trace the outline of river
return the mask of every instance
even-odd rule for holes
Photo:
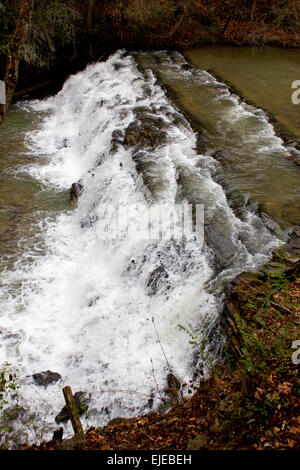
[[[252,69],[255,53],[259,67],[261,51],[240,53],[238,67],[234,61],[230,75],[230,49],[206,49],[188,52],[192,65],[178,52],[116,53],[105,62],[93,64],[67,80],[61,92],[45,100],[23,101],[12,107],[0,130],[1,178],[1,270],[0,359],[18,370],[20,419],[9,423],[25,441],[49,438],[56,425],[53,419],[63,406],[62,385],[71,385],[74,391],[84,391],[89,401],[89,410],[83,425],[101,425],[116,416],[131,416],[158,407],[170,368],[183,385],[183,394],[192,393],[194,384],[208,373],[213,360],[222,351],[223,339],[218,329],[224,285],[241,271],[256,268],[265,262],[292,225],[299,222],[300,192],[300,170],[289,158],[296,150],[294,143],[300,135],[286,107],[283,120],[265,95],[263,100],[252,94],[253,79],[241,72],[237,80],[236,69],[243,70],[243,61]],[[205,239],[201,241],[193,232],[182,239],[168,236],[149,239],[146,222],[152,209],[163,204],[174,217],[175,227],[180,228],[178,209],[188,203],[204,207]],[[143,221],[138,237],[103,237],[114,232],[115,213],[106,213],[103,208],[119,207],[126,202],[130,221],[137,226]],[[62,381],[44,387],[36,385],[31,375],[46,370],[60,373]],[[270,111],[293,135],[291,142],[284,141],[263,108]],[[75,208],[69,205],[69,191],[72,184],[80,181],[83,191]],[[284,59],[290,68],[291,82],[300,77],[300,70],[288,51]],[[221,80],[220,76],[237,87],[250,104],[229,89]],[[264,68],[273,69],[273,54],[264,57]],[[285,87],[278,78],[274,86]],[[154,225],[161,227],[161,221],[154,218]],[[72,432],[68,423],[66,433]],[[217,79],[210,71],[216,70]]]

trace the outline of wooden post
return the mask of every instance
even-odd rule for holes
[[[73,394],[70,386],[67,386],[63,388],[63,392],[66,403],[73,428],[75,434],[84,434],[83,430],[82,425],[80,421],[79,415]]]

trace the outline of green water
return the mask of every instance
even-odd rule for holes
[[[283,227],[300,223],[300,168],[286,158],[285,151],[268,149],[269,137],[257,139],[261,129],[260,120],[252,116],[242,119],[235,119],[235,109],[229,98],[218,99],[222,89],[215,85],[200,83],[196,76],[188,79],[180,70],[182,60],[179,55],[146,53],[137,57],[138,64],[151,69],[160,77],[162,83],[175,91],[177,104],[199,125],[208,151],[222,151],[225,156],[219,168],[217,178],[224,188],[230,200],[248,198],[261,204],[264,211]],[[45,163],[31,154],[24,142],[26,133],[38,128],[42,119],[41,115],[13,106],[0,129],[0,235],[1,269],[10,268],[23,257],[44,249],[41,224],[44,219],[69,209],[69,194],[44,186],[22,169],[31,164]],[[300,78],[300,50],[295,50],[234,48],[226,47],[207,47],[186,52],[189,59],[198,69],[214,71],[218,77],[232,84],[248,99],[257,106],[266,109],[275,117],[284,132],[294,140],[300,141],[300,106],[293,105],[291,99],[291,83]],[[178,63],[179,69],[173,68]]]
[[[43,238],[41,234],[41,224],[43,219],[49,215],[68,207],[68,195],[45,187],[35,179],[29,175],[27,171],[23,170],[26,166],[39,163],[34,155],[29,152],[25,144],[26,133],[35,129],[39,126],[41,118],[37,113],[28,112],[15,106],[11,107],[0,129],[0,251],[1,255],[0,262],[0,269],[10,268],[14,266],[16,262],[21,262],[23,257],[29,257],[38,251],[43,250]]]
[[[259,204],[262,211],[266,213],[282,228],[300,223],[300,168],[289,159],[292,151],[280,141],[278,125],[267,121],[267,116],[261,107],[272,113],[278,120],[282,117],[280,125],[294,141],[300,140],[299,108],[291,102],[291,82],[300,77],[299,51],[271,50],[256,50],[245,48],[208,47],[190,51],[186,54],[194,66],[189,68],[181,56],[176,53],[146,53],[137,55],[137,61],[143,69],[151,68],[163,84],[167,86],[180,109],[185,111],[199,131],[208,152],[219,161],[217,180],[223,187],[233,207],[239,206],[241,200],[252,200]],[[244,106],[243,100],[227,91],[221,77],[229,81],[258,108]],[[217,81],[207,74],[204,70],[215,70],[218,76]]]
[[[272,114],[281,125],[281,129],[300,143],[300,105],[292,104],[292,94],[295,90],[291,86],[295,80],[300,80],[300,50],[287,50],[276,48],[264,49],[224,47],[215,46],[190,50],[185,54],[195,66],[205,70],[210,70],[234,86],[245,97],[257,105],[263,107]]]

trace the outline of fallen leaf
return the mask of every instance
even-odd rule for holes
[[[288,445],[291,449],[292,448],[295,446],[295,441],[294,441],[290,439],[288,439]]]

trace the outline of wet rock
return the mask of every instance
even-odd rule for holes
[[[55,383],[62,379],[61,375],[59,373],[50,371],[51,370],[46,370],[48,371],[43,371],[32,375],[32,376],[34,380],[37,385],[46,387],[51,384]]]
[[[248,216],[247,210],[246,210],[244,197],[240,195],[235,194],[231,194],[228,203],[230,207],[233,211],[236,216],[237,217],[244,221],[245,220],[247,220]],[[242,233],[240,233],[240,239],[243,243],[245,241]]]
[[[224,152],[221,150],[215,150],[217,151],[213,152],[212,157],[214,158],[221,163],[227,163],[228,161],[228,157],[225,152]]]
[[[93,214],[86,217],[86,218],[81,220],[80,223],[80,227],[83,228],[89,228],[93,226],[99,219],[99,217],[97,215]]]
[[[88,403],[89,400],[85,393],[81,391],[74,393],[74,398],[75,402],[79,415],[82,415],[87,412],[89,406]],[[67,422],[70,418],[68,411],[68,407],[65,405],[61,410],[59,414],[55,417],[55,422],[58,424]]]
[[[99,419],[104,416],[102,415],[109,416],[109,411],[108,407],[102,407],[100,410],[96,408],[93,408],[89,410],[88,415],[90,419],[95,419],[99,420]]]
[[[290,152],[289,157],[291,161],[293,161],[296,165],[300,166],[300,152],[295,149],[294,149]]]
[[[300,225],[295,225],[291,230],[289,237],[289,240],[294,240],[299,238],[300,240]]]
[[[123,134],[121,130],[118,129],[113,131],[112,136],[111,143],[110,152],[112,155],[116,153],[122,144],[124,140],[124,138]]]
[[[166,376],[167,382],[167,387],[163,390],[167,397],[161,399],[162,401],[157,408],[157,414],[164,414],[170,409],[175,406],[183,400],[183,396],[181,388],[181,383],[175,375],[171,372]]]
[[[105,154],[103,153],[101,153],[97,156],[96,161],[96,166],[98,167],[102,165],[105,160]]]
[[[63,138],[65,139],[62,139],[62,141],[57,143],[57,148],[59,149],[66,148],[70,146],[69,142],[67,138]]]
[[[157,161],[151,150],[164,146],[169,141],[167,130],[170,125],[160,117],[155,115],[155,111],[151,111],[149,108],[140,106],[140,107],[135,108],[135,118],[126,129],[123,141],[124,148],[130,148],[132,157],[136,167],[137,172],[141,174],[144,185],[148,188],[155,198],[155,191],[161,191],[161,188],[159,189],[154,177],[157,171]]]
[[[143,116],[140,112],[140,117],[129,124],[126,130],[124,141],[124,145],[127,147],[152,148],[159,146],[165,143],[167,134],[163,129],[164,122],[159,118],[152,117],[145,115]]]
[[[188,122],[185,117],[181,114],[175,111],[176,112],[171,113],[166,109],[164,111],[167,116],[172,122],[175,126],[180,127],[186,128],[188,124]],[[196,138],[203,137],[198,135],[197,135]]]
[[[125,67],[123,63],[121,62],[115,62],[112,64],[114,69],[115,70],[117,71],[120,70],[120,69]]]
[[[76,205],[78,200],[82,193],[84,188],[81,182],[77,182],[79,183],[73,183],[71,187],[70,194],[70,204],[74,206],[75,205]]]
[[[300,259],[300,238],[291,238],[285,246],[285,256],[288,261],[293,264],[299,263]]]
[[[87,443],[87,441],[84,435],[85,434],[77,434],[72,437],[73,438],[63,440],[59,446],[59,450],[74,450],[79,449]]]
[[[89,308],[94,307],[92,306],[96,305],[100,298],[101,297],[98,296],[94,297],[95,298],[89,300],[88,305]]]
[[[170,397],[178,403],[182,400],[181,385],[180,381],[177,378],[172,372],[167,375],[167,379],[168,387],[166,391]]]
[[[63,431],[64,431],[63,427],[60,427],[60,428],[54,431],[53,434],[53,438],[51,438],[55,441],[62,440],[63,435]]]
[[[189,71],[193,69],[193,68],[190,64],[186,63],[185,65],[184,63],[181,67],[181,70],[184,71]]]
[[[115,426],[121,424],[121,423],[129,427],[130,427],[132,423],[129,419],[120,417],[115,417],[117,418],[114,418],[108,422],[107,426]]]
[[[154,404],[154,395],[152,391],[151,395],[150,399],[149,399],[145,408],[149,408],[152,409]]]
[[[248,200],[247,201],[245,205],[248,211],[258,216],[262,215],[261,214],[262,208],[262,206],[258,201],[254,200],[250,200],[252,199]]]
[[[270,231],[272,233],[276,236],[278,235],[278,226],[268,215],[263,212],[260,212],[259,215],[264,224]]]
[[[164,282],[169,276],[166,270],[162,264],[161,266],[157,267],[150,275],[147,282],[148,292],[149,290],[150,295],[155,295],[158,291]]]
[[[178,393],[178,390],[180,390],[181,384],[179,380],[177,378],[173,373],[169,373],[167,376],[167,381],[169,388],[170,388],[174,391]]]
[[[200,134],[200,132],[197,132],[196,135],[196,149],[197,149],[199,153],[204,155],[207,152],[206,141],[203,135]]]
[[[211,220],[210,223],[205,226],[205,239],[207,243],[212,249],[215,254],[220,266],[225,266],[236,253],[236,247],[231,239],[229,229],[227,232],[225,231],[226,227],[215,218],[215,220]]]

